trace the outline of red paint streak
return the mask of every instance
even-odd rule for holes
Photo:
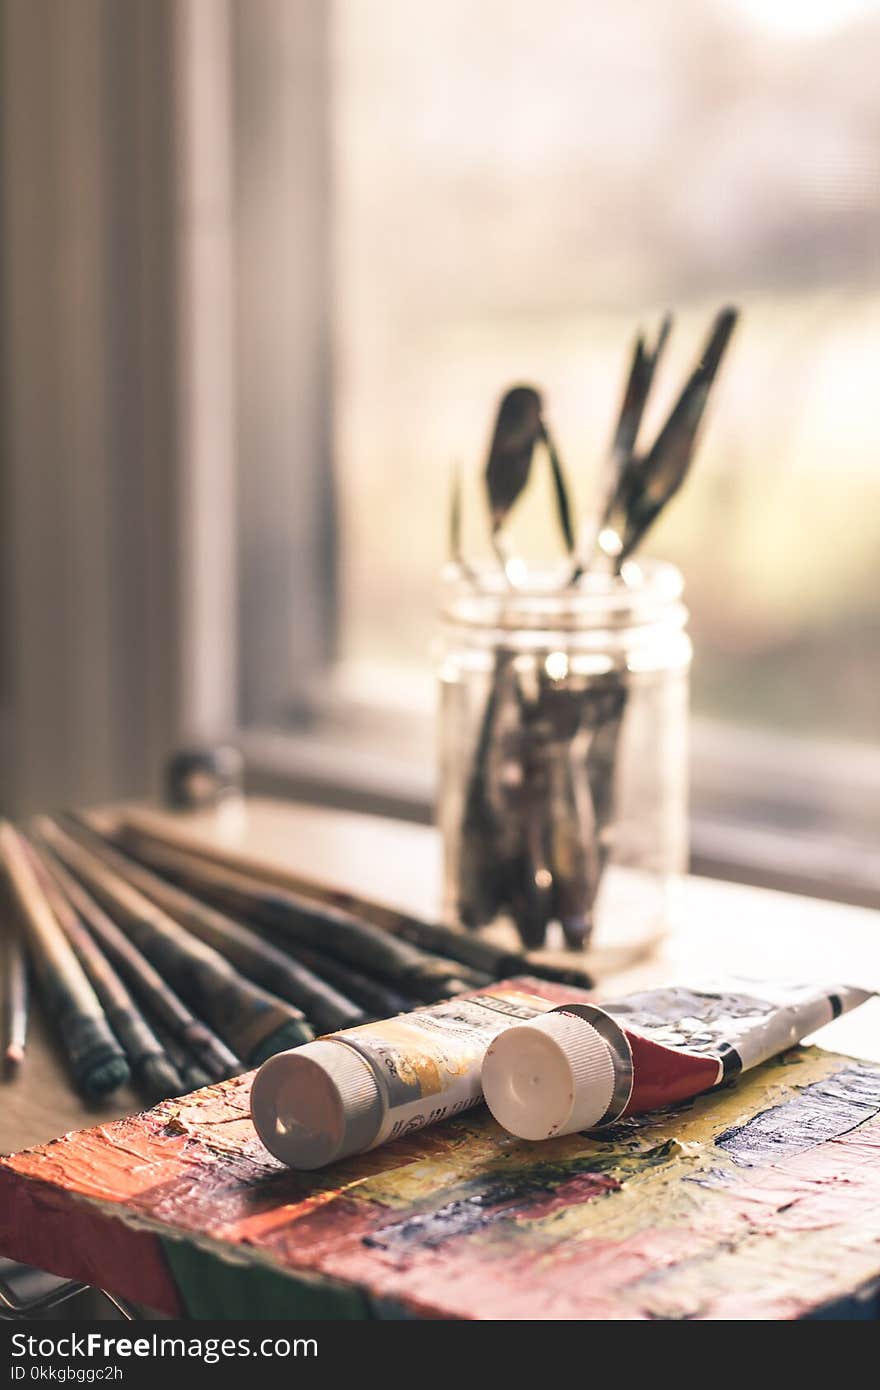
[[[156,1234],[132,1230],[115,1217],[102,1212],[86,1201],[71,1199],[68,1193],[51,1186],[21,1179],[12,1173],[0,1171],[0,1245],[5,1256],[67,1278],[87,1283],[178,1318],[185,1312]]]

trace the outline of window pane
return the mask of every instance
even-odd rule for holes
[[[544,0],[446,0],[436,7],[403,0],[336,0],[334,45],[336,452],[341,512],[341,651],[345,662],[426,664],[452,464],[466,468],[469,543],[483,546],[485,527],[479,480],[496,396],[517,379],[539,384],[580,506],[587,507],[616,409],[633,333],[671,306],[678,318],[646,433],[663,418],[717,307],[733,300],[744,313],[718,386],[693,476],[646,547],[684,567],[697,652],[693,698],[700,713],[781,729],[877,739],[880,668],[876,587],[880,549],[880,86],[876,79],[880,8],[876,0],[676,0]],[[517,536],[530,556],[546,555],[552,545],[543,480],[523,506]]]

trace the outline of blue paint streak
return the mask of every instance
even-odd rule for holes
[[[756,1166],[799,1153],[849,1131],[880,1112],[880,1069],[854,1063],[838,1073],[807,1086],[793,1099],[759,1113],[743,1125],[729,1129],[716,1138],[716,1145],[729,1153],[736,1163],[745,1166]]]

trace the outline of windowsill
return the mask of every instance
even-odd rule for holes
[[[875,850],[880,834],[880,751],[846,743],[812,742],[695,719],[692,728],[692,869],[696,873],[868,906],[880,907],[880,868]],[[299,728],[247,730],[240,737],[251,790],[427,823],[432,821],[435,785],[432,718],[422,695],[424,683],[409,690],[411,699],[390,710],[385,701],[338,688],[322,704],[323,720]]]

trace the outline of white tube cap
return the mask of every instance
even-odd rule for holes
[[[487,1105],[496,1120],[513,1135],[522,1139],[541,1140],[573,1133],[596,1126],[607,1112],[614,1093],[615,1071],[611,1048],[592,1024],[577,1015],[554,1010],[530,1022],[508,1028],[493,1041],[485,1054],[482,1071],[482,1088]]]
[[[369,1148],[379,1134],[384,1110],[378,1084],[366,1060],[344,1043],[319,1040],[271,1057],[259,1068],[252,1085],[250,1103],[253,1122],[261,1141],[272,1154],[296,1170],[312,1170]]]

